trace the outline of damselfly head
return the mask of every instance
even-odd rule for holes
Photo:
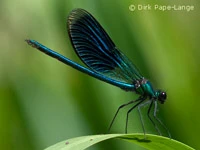
[[[157,92],[156,90],[157,99],[159,100],[161,104],[164,104],[165,100],[166,100],[167,96],[166,92],[159,90]]]

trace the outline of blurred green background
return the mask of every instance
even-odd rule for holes
[[[119,105],[137,98],[137,94],[122,91],[121,89],[97,80],[73,69],[28,46],[24,41],[26,38],[34,39],[52,49],[77,62],[81,63],[75,54],[69,40],[66,28],[66,20],[70,11],[75,8],[82,8],[90,12],[101,24],[121,51],[127,55],[135,64],[143,74],[147,78],[153,83],[154,87],[166,90],[168,98],[164,105],[159,105],[159,116],[170,130],[173,138],[200,150],[199,138],[200,128],[200,99],[199,95],[200,85],[199,75],[200,55],[200,18],[199,1],[193,0],[167,0],[145,0],[141,1],[137,0],[132,1],[130,0],[101,0],[97,1],[91,0],[33,0],[14,0],[10,1],[0,0],[0,7],[0,123],[0,148],[6,150],[41,150],[60,141],[70,138],[87,135],[96,134],[101,134],[106,132],[110,122]],[[185,11],[172,11],[139,10],[129,11],[129,5],[148,4],[153,6],[154,4],[165,5],[194,5],[194,10],[189,12]],[[131,144],[117,140],[112,140],[107,142],[101,143],[91,148],[96,150],[105,149],[142,149]],[[121,111],[114,124],[111,133],[124,133],[125,119],[127,108]],[[137,111],[133,111],[130,116],[130,120],[128,128],[128,132],[142,132],[142,130]],[[145,110],[144,111],[145,125],[147,132],[156,134],[155,130],[147,118]],[[167,136],[164,130],[163,135]]]

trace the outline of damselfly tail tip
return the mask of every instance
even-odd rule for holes
[[[25,42],[27,42],[27,44],[32,46],[30,39],[25,39]]]
[[[37,46],[34,40],[26,39],[24,40],[31,46],[35,48],[37,47]]]
[[[25,39],[25,43],[26,42],[30,45],[31,44],[31,40],[29,39]]]

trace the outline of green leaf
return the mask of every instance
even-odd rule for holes
[[[142,134],[105,134],[103,135],[93,135],[80,137],[74,138],[60,142],[56,144],[45,149],[46,150],[83,150],[93,145],[102,141],[114,138],[125,140],[145,148],[154,150],[158,150],[162,149],[167,150],[194,150],[194,149],[178,141],[161,136],[146,134],[145,136]]]

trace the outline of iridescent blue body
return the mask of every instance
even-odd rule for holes
[[[158,99],[162,104],[165,102],[166,97],[166,93],[161,91],[161,90],[154,91],[154,90],[151,84],[147,79],[143,78],[142,79],[137,81],[135,85],[134,83],[135,87],[135,91],[137,94],[145,96],[150,98],[148,99],[154,99],[154,100]]]
[[[144,125],[140,112],[140,107],[141,107],[150,103],[147,115],[155,127],[157,131],[161,134],[159,129],[150,116],[150,112],[153,104],[154,104],[154,112],[153,116],[167,131],[170,138],[170,134],[165,126],[156,116],[157,100],[164,104],[166,97],[166,93],[160,90],[154,90],[150,82],[141,75],[135,65],[118,49],[105,31],[97,21],[91,14],[86,11],[82,9],[74,9],[70,14],[68,18],[68,32],[73,47],[76,53],[82,61],[87,67],[85,67],[50,49],[34,40],[26,40],[28,44],[52,57],[53,57],[66,64],[80,71],[98,79],[118,87],[126,91],[132,91],[137,93],[140,97],[127,103],[120,106],[117,111],[110,125],[109,131],[120,109],[124,107],[133,103],[136,103],[127,113],[126,125],[125,132],[127,132],[128,116],[133,109],[137,107],[139,112],[143,130],[145,135]]]
[[[155,93],[150,82],[147,80],[143,78],[142,80],[138,80],[138,81],[135,85],[136,88],[135,89],[136,93],[140,95],[145,95],[151,97],[149,98],[154,97],[155,97]]]

